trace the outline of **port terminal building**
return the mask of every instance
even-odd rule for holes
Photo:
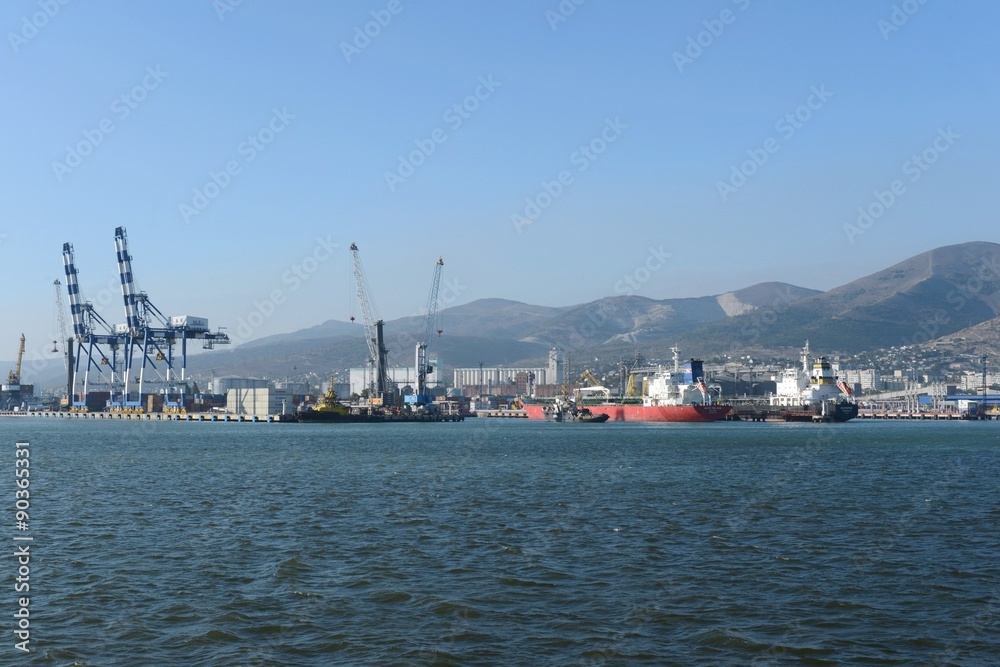
[[[566,382],[566,373],[564,356],[561,349],[554,348],[549,351],[547,366],[541,367],[519,367],[497,366],[490,367],[483,365],[465,368],[456,368],[453,372],[453,386],[467,395],[523,394],[536,395],[538,389],[543,386],[559,386]]]

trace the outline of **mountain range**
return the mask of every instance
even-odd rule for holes
[[[574,306],[545,307],[491,297],[442,310],[443,334],[431,339],[429,357],[440,357],[446,369],[479,365],[543,366],[550,348],[558,346],[573,358],[629,359],[639,351],[648,359],[667,359],[670,346],[678,346],[684,354],[710,359],[727,355],[782,356],[794,358],[806,339],[817,354],[854,354],[901,346],[935,346],[957,355],[997,354],[1000,346],[1000,243],[973,242],[934,249],[825,292],[777,282],[764,283],[720,295],[660,300],[637,296],[613,296]],[[325,378],[333,372],[364,365],[368,356],[361,324],[331,320],[315,326],[189,357],[188,374],[197,378],[226,375],[280,378],[314,372]],[[422,317],[407,317],[385,322],[390,365],[413,366],[415,338],[425,325]],[[61,385],[64,375],[60,364],[49,362],[49,368],[36,368],[35,384],[43,387]]]

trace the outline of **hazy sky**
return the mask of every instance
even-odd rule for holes
[[[63,279],[61,244],[74,243],[82,290],[109,322],[124,322],[113,242],[115,226],[127,227],[137,284],[164,313],[201,315],[239,340],[283,332],[356,315],[349,244],[358,243],[376,307],[385,319],[414,314],[425,306],[435,260],[444,256],[444,306],[497,296],[542,305],[570,305],[627,292],[658,298],[715,294],[771,280],[826,290],[940,245],[997,238],[996,203],[1000,59],[1000,4],[987,1],[854,0],[841,2],[530,0],[483,2],[384,0],[357,2],[5,0],[0,6],[4,43],[0,60],[0,258],[4,276],[0,310],[0,360],[13,358],[21,331],[28,335],[28,357],[46,357],[56,331],[54,279]]]

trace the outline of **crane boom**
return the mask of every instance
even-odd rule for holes
[[[431,402],[426,394],[426,378],[433,371],[433,367],[428,364],[427,355],[427,347],[432,334],[436,328],[439,336],[442,330],[436,326],[438,306],[438,297],[441,273],[443,265],[443,257],[439,257],[439,260],[435,263],[432,278],[432,283],[428,298],[425,326],[421,339],[416,346],[417,399],[419,404],[425,404]]]
[[[375,343],[374,319],[372,312],[373,308],[368,295],[367,282],[360,259],[358,246],[353,242],[350,247],[353,257],[354,275],[356,288],[362,311],[362,322],[364,327],[366,340],[372,361],[377,358],[378,352]]]
[[[386,356],[388,351],[385,347],[383,341],[383,322],[381,318],[374,320],[373,315],[374,306],[370,299],[366,277],[360,259],[359,250],[356,244],[352,242],[350,249],[353,255],[354,274],[358,298],[361,304],[365,334],[370,356],[375,365],[375,391],[379,399],[383,398],[389,386]]]
[[[22,332],[20,339],[19,349],[16,364],[15,370],[9,372],[8,377],[8,385],[20,385],[20,376],[24,351],[25,351],[25,337]]]
[[[422,340],[423,344],[428,342],[436,327],[438,308],[438,298],[443,261],[443,257],[439,257],[439,260],[435,263],[432,278],[432,282],[427,304],[427,316]],[[441,331],[438,327],[437,331],[440,335]]]
[[[69,338],[65,315],[65,310],[61,290],[62,284],[60,280],[56,279],[53,284],[55,291],[55,305],[60,339],[59,344],[66,346],[66,351],[63,356],[64,368],[68,370],[69,362],[69,348],[72,344]]]

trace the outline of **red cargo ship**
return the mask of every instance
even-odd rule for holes
[[[587,403],[585,407],[593,414],[605,414],[609,417],[608,421],[645,422],[709,422],[724,419],[731,410],[731,406],[715,404],[679,405],[656,405],[609,403],[603,404],[593,404]],[[544,404],[527,404],[523,406],[529,419],[545,420]]]
[[[586,407],[593,414],[607,414],[610,421],[641,422],[710,422],[724,419],[732,409],[730,405],[712,404],[704,379],[703,361],[695,359],[686,362],[681,369],[677,348],[671,348],[674,354],[674,370],[658,368],[651,372],[644,384],[643,398],[614,402],[610,400],[609,391],[604,387],[589,387],[582,391],[602,399],[588,399],[584,396],[579,396],[577,402],[580,407]],[[524,408],[529,419],[545,419],[545,403],[526,403]]]

